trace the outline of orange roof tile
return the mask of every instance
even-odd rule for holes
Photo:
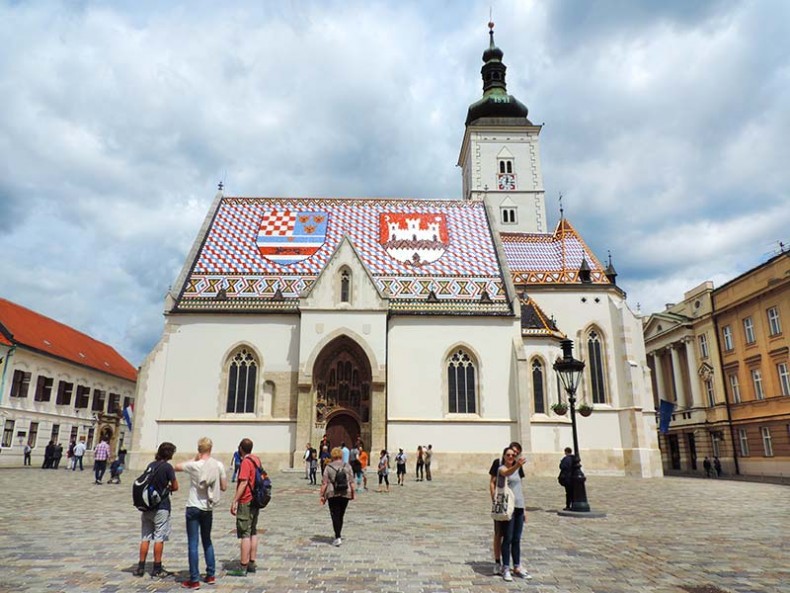
[[[88,367],[131,381],[137,381],[137,370],[112,347],[59,322],[4,299],[0,298],[0,343],[4,338],[3,333],[10,338],[10,344],[16,344]]]

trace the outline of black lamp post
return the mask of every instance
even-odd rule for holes
[[[571,477],[573,497],[571,513],[590,513],[590,507],[587,500],[585,483],[586,479],[581,469],[575,410],[576,393],[585,363],[574,358],[572,354],[573,344],[571,340],[566,339],[561,341],[563,357],[557,359],[553,366],[554,370],[558,374],[568,396],[571,418],[574,453],[574,459]],[[600,516],[597,512],[592,514]]]

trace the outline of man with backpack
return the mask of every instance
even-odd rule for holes
[[[240,569],[228,570],[227,575],[244,577],[248,573],[255,573],[258,540],[257,525],[260,507],[253,503],[253,489],[258,471],[262,466],[260,459],[252,454],[253,442],[245,437],[240,443],[238,449],[241,459],[240,467],[235,495],[231,507],[231,514],[236,517],[237,537],[240,541]]]
[[[203,581],[208,584],[215,584],[216,565],[211,533],[213,518],[213,510],[219,502],[221,494],[228,486],[224,465],[210,455],[214,444],[210,438],[204,437],[197,441],[197,454],[193,460],[175,465],[175,472],[184,471],[190,476],[190,486],[186,506],[186,527],[188,544],[189,580],[183,582],[182,587],[189,589],[200,589],[198,538],[202,543],[206,565],[206,575]]]
[[[342,543],[341,535],[344,519],[344,515],[349,501],[355,499],[354,476],[348,463],[343,462],[343,450],[339,446],[331,450],[332,461],[325,467],[320,492],[320,502],[323,506],[328,500],[335,538],[332,545],[339,547]]]
[[[150,543],[154,541],[154,565],[151,577],[164,578],[174,574],[163,568],[162,561],[164,542],[168,540],[171,530],[170,514],[171,510],[170,493],[177,491],[179,487],[173,467],[168,463],[172,458],[177,447],[171,442],[162,442],[159,447],[154,461],[148,465],[145,472],[137,479],[133,488],[133,496],[135,504],[138,508],[147,508],[141,513],[142,534],[139,552],[139,560],[137,568],[133,572],[134,576],[142,577],[145,573],[145,565]],[[140,499],[141,493],[140,485],[144,486],[145,494],[145,503]],[[146,501],[155,501],[159,504],[150,504]]]

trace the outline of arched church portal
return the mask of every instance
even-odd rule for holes
[[[313,377],[315,397],[315,428],[333,434],[328,434],[333,447],[344,441],[351,447],[358,435],[368,445],[370,434],[371,380],[372,376],[370,362],[363,350],[355,341],[346,336],[340,336],[326,345],[317,359],[313,371]]]

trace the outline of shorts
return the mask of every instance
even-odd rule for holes
[[[398,464],[397,467],[397,474],[400,475],[405,475],[406,473],[406,465],[404,464]]]
[[[141,539],[156,542],[163,542],[168,541],[171,531],[170,510],[156,509],[142,512],[141,519],[142,528],[141,533]]]
[[[257,525],[260,508],[255,507],[254,509],[249,501],[248,503],[239,503],[237,507],[236,519],[237,539],[248,538],[257,535]]]

